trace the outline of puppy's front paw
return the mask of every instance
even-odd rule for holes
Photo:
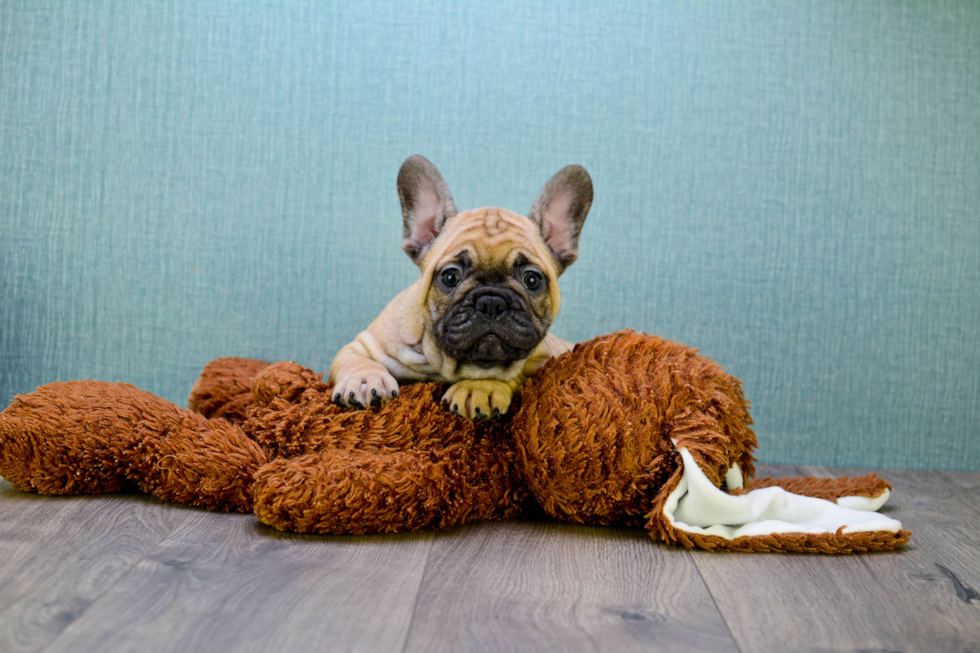
[[[501,416],[508,411],[512,397],[512,390],[509,385],[503,382],[494,380],[464,380],[456,383],[449,388],[442,399],[453,413],[473,419],[480,419]]]
[[[399,385],[392,375],[379,365],[380,370],[339,377],[333,387],[333,398],[334,402],[343,406],[357,408],[379,405],[383,402],[394,398],[398,396]]]

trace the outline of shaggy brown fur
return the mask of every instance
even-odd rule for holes
[[[531,491],[548,514],[567,521],[606,524],[621,522],[643,526],[655,495],[682,463],[671,440],[691,450],[708,477],[718,486],[733,461],[740,464],[745,474],[753,474],[751,451],[757,443],[739,382],[691,348],[655,337],[625,332],[603,337],[577,347],[573,355],[561,357],[532,379],[524,392],[525,403],[514,419],[513,431],[520,457]]]
[[[92,494],[121,491],[130,483],[165,500],[221,510],[250,510],[252,475],[268,460],[261,448],[242,431],[241,427],[222,419],[210,420],[127,384],[78,381],[45,385],[29,395],[18,396],[0,416],[0,474],[18,489],[46,494]]]
[[[735,462],[751,477],[755,438],[739,382],[692,349],[651,336],[622,332],[595,339],[547,364],[524,388],[522,402],[512,419],[473,421],[452,415],[438,402],[444,388],[436,384],[405,385],[399,398],[378,408],[352,411],[336,406],[322,376],[294,363],[267,364],[247,359],[222,359],[207,366],[190,395],[191,412],[128,385],[86,381],[52,384],[17,398],[0,416],[0,473],[17,489],[52,494],[115,492],[132,483],[163,499],[220,510],[254,511],[262,521],[281,529],[325,533],[362,533],[443,527],[473,520],[515,517],[539,504],[547,514],[570,522],[645,526],[655,540],[712,550],[845,552],[897,548],[907,541],[909,532],[749,537],[731,540],[676,531],[663,516],[663,504],[683,473],[677,447],[687,447],[710,480],[720,487],[726,470]],[[778,485],[797,493],[833,499],[846,495],[878,496],[888,485],[872,475],[858,479],[760,479],[749,487]]]

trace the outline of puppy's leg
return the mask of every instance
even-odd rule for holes
[[[453,413],[472,419],[481,419],[491,417],[498,417],[506,413],[509,409],[514,391],[522,384],[520,378],[507,382],[492,380],[462,380],[452,385],[443,396],[442,401],[447,404]]]
[[[416,305],[421,278],[401,292],[388,304],[375,320],[350,343],[341,349],[335,357],[328,372],[328,382],[335,385],[333,396],[336,403],[352,407],[375,405],[398,396],[399,385],[393,374],[398,374],[399,378],[426,379],[426,375],[413,374],[412,366],[403,362],[407,355],[411,359],[413,343],[418,343],[422,339],[423,325],[421,315]]]
[[[549,332],[525,363],[522,373],[515,378],[507,381],[491,380],[462,380],[451,386],[441,400],[448,404],[451,412],[474,419],[500,416],[507,413],[514,393],[550,359],[573,349],[574,343],[560,339]]]
[[[342,348],[335,358],[329,372],[329,380],[334,383],[333,398],[336,403],[350,407],[362,407],[372,405],[378,405],[384,401],[397,397],[399,386],[395,379],[384,365],[375,359],[361,334],[356,340]]]

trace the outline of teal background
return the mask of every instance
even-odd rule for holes
[[[980,471],[980,2],[577,2],[131,2],[2,0],[0,16],[0,405],[42,383],[81,378],[126,381],[185,405],[188,389],[207,360],[228,355],[297,360],[320,370],[418,272],[398,247],[402,231],[394,178],[404,157],[421,152],[441,168],[461,209],[497,204],[526,214],[543,182],[566,163],[582,163],[593,175],[596,200],[583,232],[579,261],[562,278],[564,305],[554,330],[577,341],[626,327],[651,332],[695,346],[742,380],[753,405],[762,461]]]

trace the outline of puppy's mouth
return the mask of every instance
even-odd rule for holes
[[[483,367],[497,367],[528,357],[542,340],[547,328],[539,330],[529,313],[522,297],[512,290],[505,288],[490,288],[471,291],[462,301],[452,306],[435,325],[436,336],[445,352],[459,361]]]

